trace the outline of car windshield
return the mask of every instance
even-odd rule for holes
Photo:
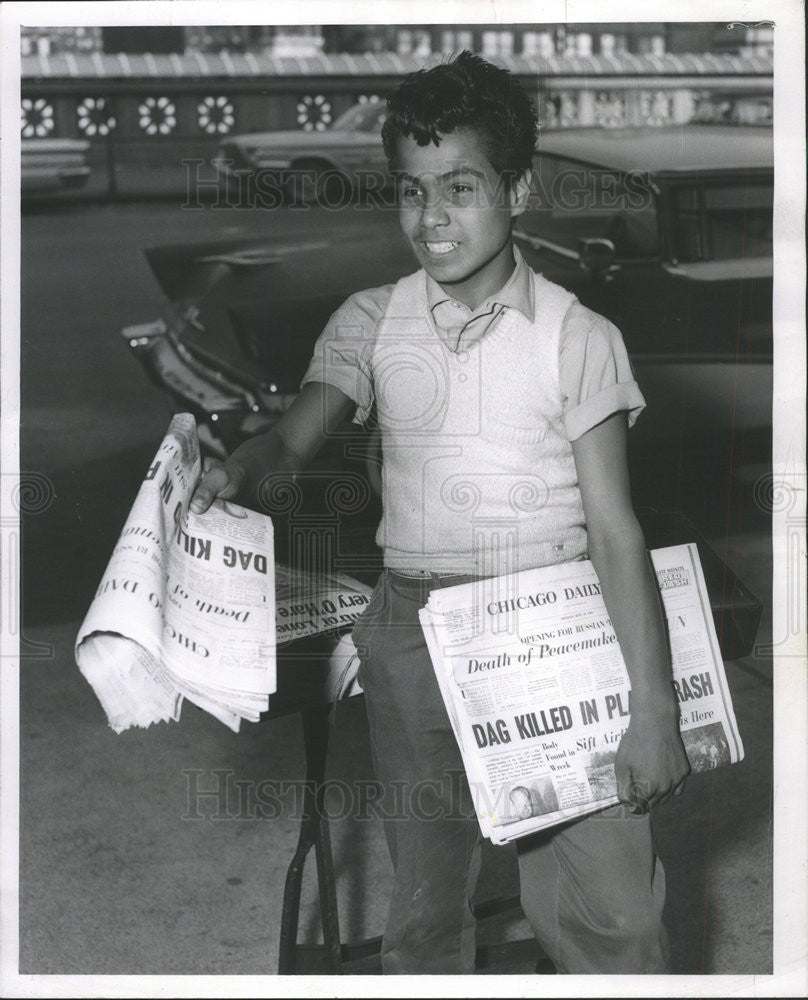
[[[566,251],[578,252],[580,240],[586,238],[608,239],[614,244],[616,259],[629,260],[657,255],[659,244],[656,202],[644,174],[619,172],[597,168],[580,162],[547,154],[535,158],[531,194],[528,210],[519,220],[518,228]]]
[[[771,256],[773,252],[772,227],[773,186],[771,176],[753,176],[744,181],[710,181],[678,187],[673,190],[673,216],[675,220],[675,243],[678,259],[685,262],[734,259]]]
[[[340,129],[365,132],[375,132],[380,129],[386,108],[385,103],[376,101],[360,104],[353,106],[336,119],[331,127],[335,130]]]

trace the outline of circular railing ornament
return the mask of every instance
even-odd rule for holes
[[[43,98],[23,98],[21,102],[21,137],[26,138],[39,138],[48,136],[54,130],[54,114],[53,107]]]
[[[166,96],[147,97],[138,105],[139,121],[140,128],[149,135],[167,135],[174,131],[176,124],[176,108],[173,102]]]
[[[608,128],[617,128],[626,125],[626,107],[624,98],[619,92],[603,91],[597,93],[595,103],[595,122],[599,127]]]
[[[296,109],[297,113],[297,123],[305,131],[323,131],[332,123],[332,105],[323,94],[316,95],[305,95],[298,101]]]
[[[108,112],[106,97],[86,97],[77,105],[77,122],[79,131],[86,136],[91,137],[108,135],[116,126],[116,118]]]
[[[231,131],[235,123],[235,108],[228,98],[222,95],[216,96],[211,95],[203,98],[197,106],[198,120],[199,127],[208,134],[226,134]]]

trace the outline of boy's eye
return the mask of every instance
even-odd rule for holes
[[[450,198],[455,204],[462,205],[466,205],[471,201],[474,192],[474,188],[473,184],[463,181],[456,181],[451,184],[448,193]]]

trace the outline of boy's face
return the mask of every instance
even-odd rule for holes
[[[519,179],[509,190],[486,156],[474,130],[462,130],[445,135],[438,146],[419,146],[413,138],[400,137],[397,144],[396,165],[399,189],[399,219],[402,230],[421,265],[454,298],[473,309],[506,282],[514,267],[511,245],[511,220],[524,210],[529,192],[529,175]]]

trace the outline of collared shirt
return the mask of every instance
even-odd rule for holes
[[[532,323],[535,312],[533,297],[534,287],[531,273],[519,250],[514,245],[513,250],[515,268],[502,288],[487,298],[474,310],[454,299],[428,273],[426,278],[427,298],[437,332],[448,349],[457,352],[468,347],[480,339],[496,324],[507,308],[517,309]]]
[[[629,425],[633,424],[644,406],[620,332],[609,320],[575,300],[563,321],[559,344],[559,379],[564,409],[564,422],[569,439],[573,441],[615,411],[627,410]],[[374,388],[365,353],[373,341],[377,325],[384,317],[394,286],[389,284],[354,293],[331,316],[316,344],[311,362],[301,384],[313,381],[328,383],[339,389],[357,403],[356,421],[362,422],[368,418],[374,401]],[[457,352],[487,333],[507,309],[516,308],[532,321],[535,314],[532,271],[514,246],[515,269],[502,289],[485,300],[477,310],[456,309],[447,293],[427,275],[427,300],[437,333],[448,349]],[[445,325],[444,315],[447,309],[461,317],[456,324]],[[439,308],[440,320],[434,313]]]

